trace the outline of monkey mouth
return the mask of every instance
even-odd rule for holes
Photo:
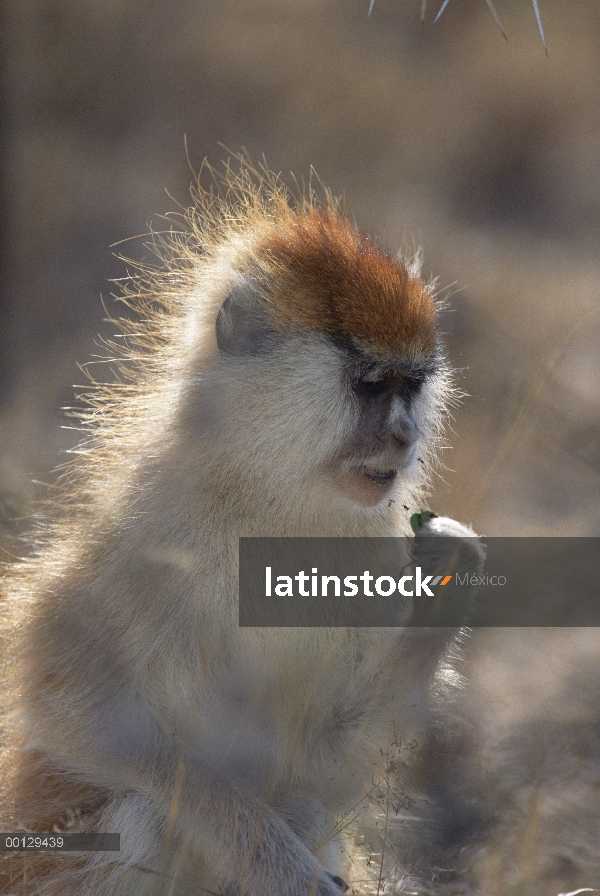
[[[398,469],[387,465],[363,464],[341,466],[334,474],[334,482],[343,492],[355,502],[365,507],[373,507],[380,503],[390,491],[397,477]]]
[[[395,479],[397,475],[397,470],[394,468],[374,466],[369,466],[363,465],[358,470],[359,473],[373,483],[384,487],[392,483]]]

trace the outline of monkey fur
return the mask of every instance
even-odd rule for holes
[[[199,191],[183,231],[155,241],[159,263],[134,277],[121,298],[135,313],[112,348],[120,368],[119,381],[89,391],[80,454],[65,478],[58,523],[50,526],[30,558],[7,569],[2,602],[2,722],[0,829],[4,831],[101,831],[121,833],[120,853],[13,854],[0,863],[0,890],[13,896],[149,896],[153,894],[251,896],[335,896],[354,883],[343,838],[330,836],[338,818],[367,792],[393,734],[410,737],[424,726],[438,673],[457,634],[450,629],[240,629],[236,618],[239,536],[410,536],[404,505],[421,507],[453,391],[437,333],[437,313],[432,291],[409,264],[385,253],[352,225],[329,194],[291,200],[277,178],[242,165],[237,174],[228,168],[220,192]],[[482,553],[469,528],[439,517],[422,526],[413,544],[420,563],[444,553],[445,535],[464,539],[463,568],[476,570]]]

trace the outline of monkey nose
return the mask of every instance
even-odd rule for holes
[[[419,433],[417,421],[412,407],[407,407],[399,401],[395,400],[391,407],[391,411],[388,421],[388,432],[394,449],[404,455],[409,454],[414,447],[418,439]]]
[[[394,433],[393,437],[395,449],[399,449],[404,453],[410,451],[416,443],[416,434],[415,436],[404,433],[398,434]]]
[[[403,453],[410,452],[416,445],[418,437],[418,430],[416,424],[409,421],[403,421],[402,423],[395,426],[392,431],[392,439],[395,448]]]

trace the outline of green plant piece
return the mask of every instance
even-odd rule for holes
[[[431,519],[437,517],[438,515],[431,511],[427,510],[422,510],[415,513],[410,517],[410,523],[413,530],[416,533],[419,528]]]

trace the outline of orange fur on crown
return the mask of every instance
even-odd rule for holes
[[[300,326],[339,337],[361,349],[385,357],[403,354],[410,358],[431,354],[436,346],[435,306],[430,290],[399,260],[381,252],[370,238],[359,233],[346,218],[328,209],[310,208],[280,223],[276,231],[268,236],[258,249],[258,256],[275,275],[279,288],[272,310],[279,323],[288,326]]]

